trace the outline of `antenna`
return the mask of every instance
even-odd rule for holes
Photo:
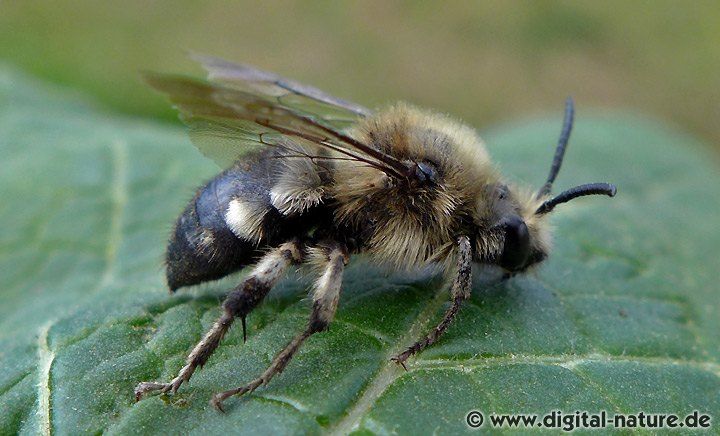
[[[596,183],[585,184],[573,187],[546,201],[536,210],[535,214],[540,215],[545,214],[551,211],[558,205],[572,200],[579,197],[591,195],[606,195],[610,197],[614,197],[618,188],[609,183],[600,182]]]
[[[563,125],[559,140],[555,152],[549,175],[546,182],[538,192],[536,198],[540,198],[550,193],[556,177],[560,170],[573,125],[574,117],[574,102],[571,96],[566,99],[565,111]]]

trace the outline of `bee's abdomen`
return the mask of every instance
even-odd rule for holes
[[[170,238],[166,252],[167,280],[169,288],[173,291],[181,287],[193,285],[220,278],[237,270],[251,261],[256,250],[253,244],[249,241],[238,238],[228,227],[224,219],[224,213],[232,196],[233,187],[237,184],[237,172],[228,169],[199,190],[178,219]]]
[[[306,239],[310,237],[342,239],[332,224],[332,207],[322,202],[305,201],[312,206],[284,215],[272,202],[271,193],[281,171],[287,171],[287,167],[280,164],[280,160],[265,158],[272,152],[266,152],[255,157],[241,161],[214,178],[198,191],[178,219],[168,244],[166,256],[168,286],[172,290],[221,278],[240,269],[258,259],[264,250],[294,238]],[[299,192],[306,190],[305,182],[300,178],[296,187]],[[303,199],[285,195],[290,200],[306,201]]]

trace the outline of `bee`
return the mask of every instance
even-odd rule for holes
[[[558,205],[588,194],[614,196],[617,188],[608,182],[578,185],[552,197],[550,192],[563,160],[574,118],[573,99],[567,99],[564,123],[547,180],[537,192],[509,184],[492,164],[483,143],[473,129],[445,115],[400,103],[374,111],[268,72],[205,55],[194,55],[208,72],[208,80],[150,73],[145,77],[151,86],[170,96],[198,149],[227,169],[198,190],[176,222],[166,251],[167,281],[171,291],[221,278],[252,263],[252,270],[224,299],[222,315],[192,350],[179,374],[168,383],[142,382],[134,389],[137,401],[150,391],[174,392],[207,362],[235,320],[240,318],[246,340],[246,319],[292,265],[310,264],[318,275],[312,290],[312,307],[307,326],[276,355],[267,370],[248,384],[213,395],[212,404],[221,411],[224,399],[252,392],[284,370],[296,352],[311,335],[328,329],[337,309],[343,273],[351,255],[362,254],[370,261],[396,269],[416,270],[430,264],[441,266],[449,282],[451,304],[436,327],[391,360],[404,367],[408,358],[436,342],[448,328],[471,291],[471,263],[495,266],[508,277],[534,268],[550,255],[551,239],[548,215]]]

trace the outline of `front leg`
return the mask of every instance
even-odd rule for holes
[[[168,383],[142,382],[135,388],[135,397],[138,402],[145,393],[158,390],[164,393],[171,392],[175,393],[182,384],[190,379],[196,368],[205,364],[231,326],[236,316],[242,319],[243,335],[245,339],[245,318],[262,300],[283,275],[287,268],[294,263],[298,263],[302,260],[300,244],[296,241],[292,241],[268,252],[258,263],[244,282],[230,293],[224,302],[224,312],[189,355],[184,366],[176,377]]]
[[[448,327],[455,317],[463,301],[470,297],[471,293],[471,272],[472,250],[470,242],[468,237],[463,236],[458,239],[457,254],[458,258],[456,275],[451,288],[451,297],[452,301],[451,305],[438,325],[428,334],[404,351],[391,359],[407,370],[405,362],[410,356],[423,350],[430,345],[435,342],[444,334]]]

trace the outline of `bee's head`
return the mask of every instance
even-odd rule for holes
[[[503,185],[494,186],[491,195],[494,214],[490,232],[500,243],[501,251],[495,253],[494,260],[497,265],[509,272],[521,272],[542,261],[548,256],[550,243],[549,228],[545,216],[558,205],[582,196],[591,195],[601,195],[615,196],[616,187],[608,183],[590,183],[573,187],[555,196],[549,196],[554,181],[560,169],[572,127],[574,111],[572,99],[567,99],[565,117],[562,131],[548,178],[546,182],[537,193],[514,191]]]
[[[602,194],[613,197],[616,192],[615,186],[607,183],[590,183],[571,188],[551,198],[545,194],[511,190],[504,185],[495,188],[494,216],[489,234],[498,241],[497,246],[500,250],[495,253],[494,263],[506,271],[512,273],[521,272],[544,260],[549,255],[550,245],[550,229],[547,220],[547,214],[560,204],[582,196]]]

